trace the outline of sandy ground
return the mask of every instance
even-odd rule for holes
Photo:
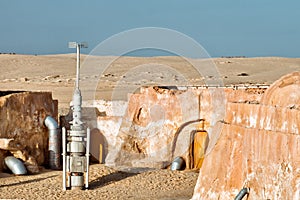
[[[90,191],[62,191],[62,171],[43,170],[39,175],[15,176],[4,173],[0,174],[0,198],[5,199],[125,199],[188,199],[192,196],[198,173],[191,171],[185,171],[173,172],[169,170],[158,170],[145,172],[137,174],[133,173],[120,172],[106,167],[103,165],[97,164],[91,166],[90,183]],[[120,58],[110,57],[92,57],[89,64],[83,64],[86,56],[82,56],[83,66],[82,64],[81,86],[83,90],[83,100],[92,95],[94,99],[126,99],[128,92],[133,92],[143,85],[198,85],[205,84],[205,79],[215,79],[218,74],[213,74],[207,77],[202,77],[194,67],[184,59],[176,57],[137,58],[131,57]],[[37,56],[23,55],[0,55],[0,90],[49,91],[53,92],[53,98],[59,100],[59,112],[65,114],[68,110],[74,88],[76,59],[75,54],[62,55]],[[300,59],[269,57],[271,58],[219,58],[213,59],[213,64],[207,67],[217,67],[220,77],[225,85],[238,84],[270,84],[285,74],[300,70]],[[91,65],[96,71],[90,70]]]
[[[181,171],[159,170],[150,171],[139,173],[132,173],[117,171],[100,164],[95,164],[90,166],[90,184],[89,190],[72,190],[62,191],[62,175],[61,171],[57,171],[43,170],[43,172],[37,175],[15,176],[4,173],[0,174],[0,198],[3,199],[83,199],[155,199],[167,200],[176,199],[180,200],[192,198],[193,189],[198,176],[198,173],[191,171]]]

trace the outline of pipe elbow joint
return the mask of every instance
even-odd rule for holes
[[[45,126],[49,129],[52,130],[60,128],[58,126],[58,124],[54,118],[50,116],[47,116],[44,121]]]
[[[54,118],[50,116],[47,116],[44,121],[44,125],[48,128],[49,134],[49,143],[48,147],[49,155],[48,154],[49,160],[49,167],[52,169],[60,169],[60,137],[59,133],[60,133],[58,124]]]

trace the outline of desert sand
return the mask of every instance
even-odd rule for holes
[[[105,165],[95,164],[90,166],[90,181],[89,190],[72,190],[62,191],[62,175],[61,171],[57,171],[43,170],[43,172],[37,175],[18,176],[14,176],[2,173],[1,175],[0,190],[0,198],[3,199],[150,199],[187,199],[191,198],[198,175],[199,174],[192,171],[181,171],[159,170],[144,172],[139,174],[135,173],[122,172],[103,166]]]
[[[86,74],[81,74],[82,85],[89,82],[95,82],[97,86],[96,99],[101,99],[110,100],[112,97],[112,92],[117,90],[121,93],[127,93],[126,87],[132,85],[137,88],[143,85],[168,84],[173,84],[177,85],[186,84],[187,80],[189,85],[199,85],[204,84],[203,78],[199,77],[199,73],[195,71],[194,67],[182,58],[176,57],[151,57],[147,58],[139,57],[93,57],[91,62],[94,66],[105,69],[101,74],[101,70]],[[74,87],[76,68],[76,54],[52,55],[43,56],[23,55],[2,55],[0,57],[0,90],[51,91],[53,94],[53,98],[59,100],[59,109],[61,110],[69,107]],[[220,79],[223,81],[224,85],[241,84],[270,84],[282,76],[289,73],[300,70],[300,58],[263,57],[265,58],[213,58],[212,62],[216,67],[219,72]],[[177,75],[173,75],[173,68],[181,75],[185,76],[186,81],[177,80]],[[86,55],[81,55],[83,73],[90,70],[86,69],[85,62]],[[127,94],[122,94],[119,99],[126,100]],[[105,66],[109,61],[114,61]],[[122,84],[125,88],[122,90]],[[211,65],[207,67],[215,67]],[[159,70],[163,68],[167,70]],[[85,96],[83,95],[83,101]]]
[[[15,176],[3,172],[0,177],[0,198],[31,199],[64,199],[68,198],[75,199],[188,199],[192,197],[193,191],[198,175],[196,171],[179,171],[173,172],[167,169],[142,172],[140,173],[120,172],[100,164],[95,164],[91,166],[90,183],[90,191],[62,191],[62,184],[61,171],[52,171],[44,169],[39,175]],[[93,82],[97,84],[96,89],[90,89],[90,93],[95,94],[95,99],[121,99],[126,100],[127,92],[143,85],[168,84],[183,85],[198,85],[205,84],[205,78],[214,79],[214,75],[202,78],[186,60],[178,57],[154,57],[148,58],[126,57],[119,58],[109,57],[93,57],[91,62],[106,69],[100,73],[85,73],[84,68],[84,59],[88,56],[82,55],[83,73],[81,76],[82,87],[89,86],[88,83]],[[67,114],[74,87],[76,58],[75,54],[58,55],[37,56],[29,55],[0,55],[0,90],[51,91],[54,99],[59,100],[59,111],[61,115]],[[216,58],[212,59],[219,72],[221,78],[225,86],[250,84],[269,85],[282,76],[289,73],[300,70],[300,58],[292,58],[263,57],[265,58]],[[115,60],[106,67],[109,60]],[[172,68],[177,72],[173,74]]]

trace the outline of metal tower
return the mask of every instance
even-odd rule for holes
[[[79,88],[80,62],[80,48],[87,48],[87,43],[83,43],[69,42],[69,48],[77,48],[77,56],[76,77],[75,88],[72,101],[73,119],[70,123],[71,127],[69,131],[64,126],[62,130],[63,158],[63,190],[70,189],[88,189],[89,173],[89,157],[90,135],[90,130],[88,127],[86,130],[81,120],[82,112],[81,114],[82,99],[81,92]]]

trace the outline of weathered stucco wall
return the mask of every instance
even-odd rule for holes
[[[196,130],[206,130],[208,135],[208,144],[205,150],[205,156],[194,192],[193,199],[233,199],[243,187],[250,187],[250,193],[247,199],[300,199],[300,138],[299,134],[300,114],[300,73],[296,72],[282,78],[274,83],[270,88],[266,86],[235,86],[227,88],[215,87],[183,87],[176,89],[171,89],[163,87],[151,87],[141,88],[140,93],[128,95],[128,102],[122,101],[108,102],[100,101],[85,105],[98,108],[97,120],[89,122],[92,128],[92,147],[91,152],[95,158],[110,166],[121,167],[144,167],[163,168],[169,165],[176,156],[180,156],[184,158],[189,169],[191,159],[192,133]],[[204,118],[204,122],[199,120]]]
[[[104,153],[102,157],[107,165],[114,166],[141,167],[146,167],[163,168],[169,165],[176,156],[180,156],[185,159],[189,168],[190,156],[190,149],[192,141],[191,135],[193,131],[203,129],[207,131],[210,136],[211,145],[218,140],[218,134],[215,134],[219,128],[217,122],[223,120],[226,111],[225,100],[243,103],[256,102],[260,100],[265,88],[253,87],[216,88],[196,87],[183,87],[178,90],[156,87],[141,88],[140,93],[129,95],[129,102],[110,102],[98,101],[92,105],[97,107],[102,115],[98,116],[97,125],[98,132],[94,134],[103,135],[106,143],[101,145],[105,146]],[[97,159],[99,152],[99,144],[94,144],[92,148],[92,152]],[[204,123],[199,121],[199,119],[205,119]]]
[[[58,112],[57,101],[52,99],[52,94],[49,92],[11,92],[9,95],[6,91],[6,95],[0,97],[0,138],[13,139],[12,145],[10,145],[9,149],[4,150],[0,150],[1,154],[0,159],[1,164],[0,166],[0,170],[4,168],[3,162],[3,158],[11,153],[16,157],[24,161],[30,172],[30,166],[33,172],[38,170],[37,165],[41,165],[46,164],[48,153],[48,131],[44,124],[44,120],[47,116],[51,116],[57,120]]]
[[[150,167],[161,168],[165,167],[177,156],[182,156],[188,163],[190,158],[191,134],[194,130],[205,129],[208,133],[209,141],[204,160],[194,194],[193,199],[233,199],[243,187],[250,187],[249,199],[300,199],[300,181],[299,177],[300,167],[300,138],[299,133],[300,115],[299,111],[300,99],[300,73],[292,73],[275,82],[270,88],[258,86],[250,87],[214,88],[191,87],[174,90],[156,87],[142,88],[140,93],[130,95],[128,104],[124,102],[121,107],[111,105],[107,107],[103,106],[100,110],[104,114],[106,109],[111,110],[122,108],[123,113],[115,114],[111,111],[109,115],[98,116],[97,127],[103,135],[107,142],[106,156],[105,163],[112,166],[141,167]],[[199,122],[199,119],[205,119],[204,123]]]
[[[300,73],[297,72],[286,76],[275,82],[265,93],[257,104],[233,103],[227,103],[227,109],[226,116],[222,124],[223,128],[220,137],[216,145],[209,154],[205,157],[194,193],[193,199],[233,199],[243,187],[249,187],[250,191],[248,199],[300,199],[300,137],[299,133],[300,115],[300,110],[298,110],[300,103],[300,86],[299,82],[300,78]]]

